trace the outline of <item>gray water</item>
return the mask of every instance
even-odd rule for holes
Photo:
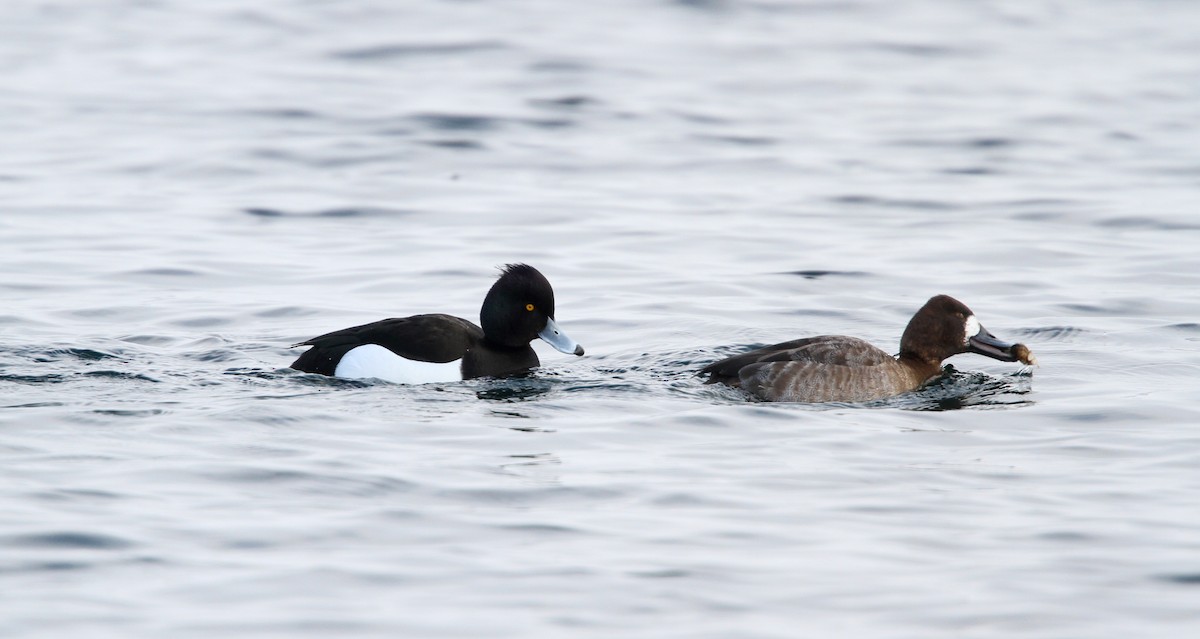
[[[1200,631],[1200,71],[1200,5],[1191,2],[901,1],[382,2],[115,0],[103,2],[13,1],[0,11],[0,636],[147,637],[1196,637]],[[412,386],[332,380],[290,371],[294,343],[333,329],[426,311],[472,318],[502,263],[535,264],[556,287],[559,324],[589,351],[577,359],[536,344],[544,365],[530,378]],[[692,374],[709,361],[756,345],[826,333],[861,336],[892,352],[911,313],[938,292],[963,299],[995,335],[1031,346],[1038,368],[960,355],[946,378],[920,392],[868,405],[772,405],[703,383]]]

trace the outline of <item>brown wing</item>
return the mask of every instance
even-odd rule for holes
[[[710,374],[709,383],[721,382],[733,385],[740,385],[740,371],[749,365],[766,362],[804,362],[813,364],[847,366],[875,366],[895,361],[891,355],[858,338],[834,335],[798,339],[761,348],[713,363],[701,370],[701,374]]]

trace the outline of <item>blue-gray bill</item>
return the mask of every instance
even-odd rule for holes
[[[585,353],[583,347],[578,344],[561,330],[552,318],[547,318],[547,322],[545,327],[537,336],[559,351],[568,354],[573,354],[577,356],[581,356]]]

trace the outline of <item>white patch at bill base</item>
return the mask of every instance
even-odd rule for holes
[[[981,325],[975,316],[973,315],[967,317],[964,327],[964,345],[972,337],[976,336],[981,330]]]

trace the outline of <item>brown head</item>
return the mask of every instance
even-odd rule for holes
[[[943,360],[960,353],[973,352],[1006,362],[1021,361],[1029,365],[1036,362],[1028,348],[1020,344],[1010,344],[999,340],[982,326],[969,308],[957,300],[947,295],[937,295],[929,300],[911,319],[902,336],[900,346],[900,358],[914,358],[926,363],[939,365]]]

